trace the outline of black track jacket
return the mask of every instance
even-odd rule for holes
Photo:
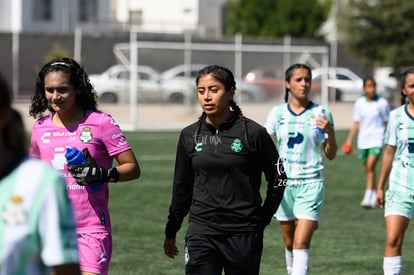
[[[247,145],[240,117],[234,114],[217,129],[206,123],[204,113],[199,133],[195,138],[196,129],[200,126],[198,122],[191,124],[181,131],[177,147],[172,197],[165,233],[167,239],[174,239],[185,217],[189,212],[189,225],[187,233],[218,234],[233,234],[263,230],[270,222],[281,201],[284,192],[286,175],[273,141],[270,136],[262,126],[246,117],[249,146]],[[263,171],[267,182],[266,197],[263,204],[260,192]]]

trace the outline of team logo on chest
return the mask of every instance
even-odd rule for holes
[[[87,143],[91,141],[93,137],[90,127],[84,127],[79,137],[82,142]]]
[[[236,138],[231,145],[231,150],[236,153],[241,152],[242,148],[243,148],[242,143],[240,139]]]
[[[25,222],[26,218],[26,214],[24,209],[23,206],[23,199],[22,197],[17,195],[13,195],[10,199],[5,205],[3,210],[1,214],[2,219],[7,223],[11,225],[21,224],[21,223]]]

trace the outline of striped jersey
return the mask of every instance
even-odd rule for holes
[[[26,275],[49,274],[49,267],[69,263],[78,263],[77,237],[75,233],[75,225],[72,208],[67,194],[65,181],[61,175],[50,166],[36,159],[24,158],[11,172],[0,179],[0,274]]]
[[[301,184],[309,182],[323,180],[323,159],[322,148],[323,144],[317,142],[316,120],[320,114],[325,115],[333,127],[333,119],[329,110],[322,106],[311,102],[308,107],[299,114],[294,114],[287,103],[284,104],[273,107],[267,117],[265,125],[268,133],[275,136],[276,145],[285,167],[288,178],[288,184]],[[326,132],[324,137],[327,138]]]
[[[383,147],[384,138],[386,126],[385,125],[388,120],[389,113],[390,111],[390,107],[387,100],[381,97],[377,97],[376,99],[370,101],[369,102],[365,96],[358,98],[354,105],[353,116],[353,120],[358,122],[359,124],[357,143],[357,147],[360,149],[366,149],[376,147]]]
[[[396,149],[389,178],[389,189],[399,190],[408,194],[414,194],[414,175],[413,171],[414,167],[414,118],[407,112],[407,105],[404,105],[392,111],[391,111],[385,137],[385,143],[396,147]]]

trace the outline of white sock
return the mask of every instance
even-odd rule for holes
[[[285,259],[286,263],[287,273],[290,275],[292,271],[293,259],[293,255],[292,250],[287,250],[289,249],[285,248]]]
[[[310,251],[309,249],[293,249],[293,256],[292,275],[306,275],[309,269],[309,265]]]
[[[402,270],[402,256],[394,256],[392,257],[384,257],[383,262],[383,267],[384,275],[397,275],[401,274]]]

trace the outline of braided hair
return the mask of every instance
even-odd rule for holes
[[[293,71],[297,69],[306,69],[308,72],[311,79],[312,79],[312,77],[311,68],[305,64],[297,63],[292,65],[285,71],[285,81],[288,82],[289,82],[293,74]],[[284,100],[287,104],[289,97],[289,91],[290,91],[286,86],[285,91],[285,95]]]
[[[85,110],[97,110],[97,96],[89,79],[88,75],[82,67],[73,59],[65,57],[66,58],[55,59],[45,64],[38,74],[36,82],[36,89],[32,98],[32,102],[29,111],[30,116],[36,118],[41,117],[44,111],[49,110],[50,112],[54,112],[48,103],[45,94],[45,85],[44,81],[47,74],[51,72],[63,71],[70,75],[70,82],[75,89],[79,89],[80,93],[76,95],[76,103]]]
[[[204,76],[210,75],[220,82],[224,85],[226,91],[230,91],[232,88],[236,91],[236,84],[235,79],[233,73],[229,69],[219,65],[210,65],[201,69],[198,73],[196,79],[196,85],[198,85],[199,79]],[[243,114],[240,107],[233,99],[229,99],[229,107],[237,114],[241,121],[242,127],[242,135],[245,140],[247,149],[251,152],[251,148],[249,144],[248,139],[247,119]],[[203,113],[198,119],[198,124],[195,131],[194,136],[194,140],[196,145],[199,137],[200,132],[202,123]]]

